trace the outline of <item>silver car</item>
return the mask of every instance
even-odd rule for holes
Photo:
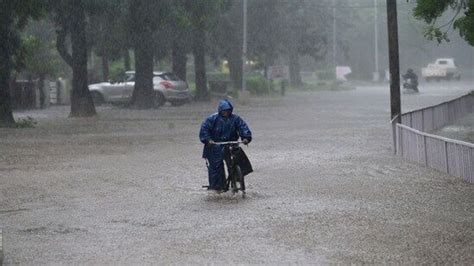
[[[153,72],[153,83],[155,95],[155,104],[159,106],[163,105],[167,101],[173,105],[178,106],[190,101],[191,97],[190,91],[186,82],[179,79],[174,73],[168,72]],[[129,102],[132,97],[135,81],[135,71],[127,71],[124,81],[115,83],[107,82],[98,83],[89,85],[89,89],[95,104],[99,105],[103,103],[120,103]]]

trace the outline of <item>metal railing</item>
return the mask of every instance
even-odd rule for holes
[[[426,166],[451,175],[462,178],[468,182],[474,182],[474,144],[466,142],[454,140],[426,133],[420,131],[401,124],[397,124],[396,132],[397,146],[397,154],[408,160],[413,161]]]
[[[473,110],[474,97],[470,95],[466,95],[459,98],[433,106],[413,111],[403,114],[401,118],[402,122],[401,124],[405,125],[423,132],[431,132],[451,123],[460,118],[474,111]]]
[[[473,110],[474,97],[470,95],[466,95],[457,99],[426,108],[410,112],[402,115],[402,124],[398,124],[394,125],[394,145],[396,153],[406,159],[463,179],[470,183],[474,183],[474,144],[462,141],[447,138],[431,134],[425,132],[433,131],[453,122],[458,119],[472,112]]]

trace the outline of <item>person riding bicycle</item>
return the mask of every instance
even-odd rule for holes
[[[402,75],[402,78],[406,81],[410,80],[411,82],[409,85],[411,89],[412,89],[417,92],[418,92],[418,76],[414,73],[413,69],[409,68],[408,70],[407,68],[407,73],[406,73]]]
[[[214,145],[219,142],[236,141],[241,138],[243,143],[248,145],[252,140],[252,134],[248,126],[244,120],[237,115],[233,113],[233,106],[229,100],[220,100],[218,107],[218,112],[211,115],[204,120],[201,126],[199,134],[200,141],[204,144],[203,153],[202,157],[207,160],[208,169],[209,185],[208,189],[220,192],[225,189],[224,151],[224,145]]]

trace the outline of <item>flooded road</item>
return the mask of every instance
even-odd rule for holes
[[[450,138],[464,141],[474,143],[474,113],[470,113],[472,114],[467,115],[456,121],[452,124],[446,126],[436,131],[435,134],[438,135]]]
[[[226,264],[263,264],[394,263],[399,264],[440,263],[474,264],[474,187],[458,179],[402,160],[392,155],[388,87],[374,86],[347,91],[293,92],[282,98],[254,98],[245,106],[236,104],[235,111],[247,121],[254,134],[254,141],[245,149],[256,171],[247,177],[247,195],[245,199],[228,195],[209,196],[201,187],[207,183],[206,165],[200,157],[202,149],[197,136],[200,123],[218,105],[196,103],[179,107],[166,106],[160,109],[146,111],[126,110],[111,106],[98,107],[99,117],[90,119],[67,119],[68,107],[55,107],[44,111],[15,113],[16,117],[32,116],[39,122],[35,129],[0,129],[0,225],[4,233],[5,264],[140,264],[144,263],[177,264]],[[403,95],[403,112],[408,111],[461,96],[470,90],[468,83],[454,83],[449,90],[442,84],[421,85],[419,95]]]

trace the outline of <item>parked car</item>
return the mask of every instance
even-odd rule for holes
[[[441,79],[448,80],[454,79],[459,80],[461,79],[461,75],[455,63],[453,58],[438,58],[434,63],[428,64],[428,66],[422,69],[422,77],[428,82],[432,80],[440,81]]]
[[[162,106],[165,102],[169,102],[175,106],[179,106],[191,100],[191,94],[189,88],[186,82],[179,79],[174,73],[168,72],[153,72],[153,83],[155,95],[154,101],[156,106]],[[123,81],[115,82],[105,82],[88,85],[95,104],[98,105],[105,103],[123,103],[131,100],[135,83],[135,71],[127,71],[125,74],[125,78]]]

